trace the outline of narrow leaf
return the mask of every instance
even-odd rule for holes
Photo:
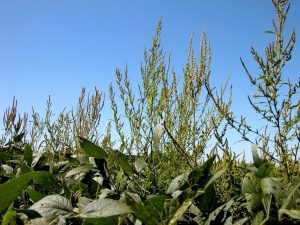
[[[281,209],[279,210],[280,218],[282,217],[282,214],[285,214],[295,219],[296,219],[300,220],[300,210],[292,209]]]

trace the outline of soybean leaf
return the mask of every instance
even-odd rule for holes
[[[185,184],[188,182],[189,173],[187,172],[182,174],[181,174],[172,180],[168,188],[166,193],[169,194],[171,194],[178,190],[180,190],[184,185]]]
[[[66,178],[69,177],[82,173],[85,173],[89,171],[96,171],[98,170],[90,165],[82,165],[84,166],[79,166],[69,171],[65,176]]]
[[[104,159],[107,155],[107,154],[104,149],[103,149],[99,146],[96,145],[90,141],[84,138],[80,137],[79,136],[79,141],[81,148],[85,151],[88,156],[93,157],[99,159]]]
[[[26,164],[30,166],[32,162],[33,156],[33,151],[29,144],[26,144],[25,148],[24,149],[24,155],[23,153],[24,161],[25,161],[28,163]]]
[[[130,208],[138,219],[147,225],[155,225],[159,224],[157,220],[153,216],[151,211],[147,210],[147,208],[142,204],[135,201],[130,195],[126,194],[125,193],[126,203]]]
[[[15,219],[16,215],[16,211],[9,210],[4,214],[1,225],[6,225],[10,224],[11,221]]]
[[[22,192],[26,187],[28,183],[31,179],[36,178],[46,177],[50,175],[49,173],[43,172],[32,172],[25,174],[11,180],[7,181],[7,182],[0,185],[0,191],[1,195],[0,202],[0,212],[7,208]]]
[[[147,164],[143,159],[137,158],[134,163],[135,168],[138,173],[140,173],[147,165]]]
[[[259,211],[256,215],[252,223],[252,225],[261,225],[263,220],[264,220],[264,215],[263,211]]]
[[[146,210],[151,211],[152,215],[154,216],[156,220],[158,220],[163,217],[165,216],[164,209],[164,204],[166,199],[168,199],[168,196],[164,195],[155,195],[147,198],[148,199],[144,201],[143,204],[144,205]]]
[[[51,195],[42,199],[34,204],[28,209],[33,210],[34,210],[39,213],[42,217],[48,221],[50,221],[60,215],[62,216],[70,213],[74,210],[70,201],[64,197],[59,195]]]
[[[80,213],[79,216],[83,218],[94,218],[107,217],[125,214],[131,213],[131,211],[129,207],[125,204],[120,202],[120,201],[109,199],[99,199],[89,203],[84,207],[83,208]]]
[[[113,216],[109,217],[95,218],[85,218],[83,222],[83,225],[106,225],[111,224],[109,225],[120,224],[118,223],[119,221],[118,216]]]
[[[39,192],[34,190],[35,189],[27,189],[27,192],[30,198],[34,203],[40,200],[45,197],[45,195]]]
[[[261,178],[263,178],[269,176],[273,169],[273,165],[271,163],[265,162],[267,163],[262,164],[255,173],[256,175],[257,176]]]
[[[242,184],[242,191],[244,194],[247,193],[258,193],[260,188],[260,179],[255,176],[255,174],[251,173],[247,173],[244,178]]]
[[[114,159],[117,163],[119,167],[120,166],[123,170],[126,175],[131,176],[133,175],[133,169],[132,165],[129,161],[128,156],[125,155],[118,151],[117,152],[116,150]]]

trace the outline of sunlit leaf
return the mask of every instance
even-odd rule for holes
[[[79,136],[79,141],[81,148],[85,151],[88,156],[100,159],[104,159],[107,155],[107,154],[104,149],[103,149],[99,146],[96,145],[90,141],[84,138],[80,137]]]
[[[94,218],[107,217],[131,213],[131,211],[129,207],[125,204],[124,204],[119,201],[111,199],[99,199],[89,203],[84,207],[83,208],[80,213],[79,216],[83,218]]]
[[[28,183],[31,179],[36,178],[46,177],[50,175],[49,173],[43,172],[31,172],[26,174],[25,174],[13,179],[8,181],[5,183],[0,185],[0,191],[1,195],[0,202],[0,211],[2,211],[8,207],[22,192],[27,186]]]
[[[65,177],[69,177],[80,174],[81,173],[85,173],[89,171],[96,171],[98,170],[90,165],[82,165],[84,166],[80,166],[76,167],[68,172],[65,176]]]
[[[184,173],[178,176],[174,179],[171,182],[166,192],[167,194],[171,194],[176,191],[180,189],[181,189],[182,186],[188,182],[189,173],[187,172],[185,173]]]
[[[2,219],[2,221],[1,225],[6,225],[10,224],[11,221],[15,219],[16,215],[16,211],[8,210],[4,215]]]
[[[28,209],[33,210],[34,210],[44,217],[43,218],[49,221],[56,217],[60,215],[65,215],[69,214],[74,210],[70,201],[64,197],[60,195],[51,195],[42,199],[34,204]]]
[[[143,159],[139,158],[137,158],[134,163],[135,168],[137,172],[141,172],[147,165],[147,164]]]

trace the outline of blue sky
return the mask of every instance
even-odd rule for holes
[[[162,17],[163,24],[162,39],[162,44],[165,50],[172,53],[172,68],[181,76],[186,57],[188,42],[193,31],[195,52],[198,50],[202,31],[205,31],[212,44],[212,81],[214,85],[219,86],[224,83],[230,74],[233,87],[233,111],[238,115],[243,115],[251,119],[256,117],[250,111],[246,96],[254,91],[250,86],[239,60],[241,56],[252,72],[258,71],[249,52],[251,45],[262,53],[264,47],[274,37],[263,32],[271,29],[271,20],[276,15],[270,0],[224,0],[192,0],[188,1],[178,0],[154,0],[150,1],[140,0],[116,1],[106,0],[59,0],[47,1],[27,0],[14,1],[0,0],[0,115],[2,116],[6,108],[10,106],[14,95],[18,101],[19,112],[31,112],[32,105],[39,112],[44,113],[47,99],[50,94],[53,104],[53,112],[58,113],[65,108],[70,109],[75,106],[82,87],[86,87],[88,91],[92,92],[95,86],[106,94],[106,102],[103,119],[104,124],[110,118],[108,92],[109,83],[115,81],[115,68],[123,69],[127,63],[132,82],[134,87],[139,80],[140,65],[143,58],[144,47],[151,47],[151,38],[154,33],[157,21]],[[292,5],[288,17],[286,30],[288,35],[293,27],[300,32],[300,0],[291,0]],[[287,75],[292,79],[298,80],[299,74],[300,48],[297,42],[293,58],[286,71]]]

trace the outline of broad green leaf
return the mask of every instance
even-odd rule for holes
[[[118,151],[116,151],[114,157],[115,155],[114,159],[118,165],[119,166],[121,167],[125,174],[129,175],[127,176],[132,176],[133,174],[133,169],[132,165],[129,161],[128,156],[125,155]]]
[[[9,210],[4,214],[1,225],[6,225],[10,224],[11,221],[15,219],[16,215],[16,211]]]
[[[39,201],[40,200],[45,197],[45,195],[39,192],[29,188],[29,189],[26,190],[30,198],[34,203]]]
[[[181,189],[183,185],[187,183],[188,181],[189,173],[187,172],[185,173],[184,173],[178,176],[172,180],[167,190],[166,194],[171,194],[176,191]]]
[[[286,198],[289,190],[289,186],[285,183],[283,179],[279,178],[270,177],[266,178],[263,178],[261,181],[261,186],[262,192],[266,194],[270,194],[274,195],[277,204],[282,205]]]
[[[41,176],[35,177],[35,179],[42,188],[46,189],[50,190],[48,189],[56,188],[60,188],[60,185],[55,176],[54,177],[52,173],[49,173],[49,176]]]
[[[268,217],[270,212],[272,200],[272,195],[264,195],[262,198],[262,202],[266,213],[267,215]]]
[[[36,178],[46,177],[50,175],[49,173],[43,172],[32,172],[25,174],[13,179],[8,181],[5,183],[0,185],[0,191],[1,195],[0,202],[0,212],[7,208],[22,192],[26,188],[28,183],[31,179]]]
[[[107,155],[107,154],[104,149],[103,149],[99,146],[96,145],[90,141],[84,138],[80,137],[79,136],[79,141],[81,148],[85,151],[88,156],[93,157],[99,159],[104,159]]]
[[[89,203],[84,207],[83,208],[80,213],[79,216],[83,218],[92,218],[107,217],[125,214],[131,213],[131,211],[127,205],[120,202],[120,201],[109,199],[99,199]]]
[[[83,225],[112,225],[119,224],[119,217],[117,216],[112,216],[110,217],[94,218],[85,218],[83,222]]]
[[[152,212],[152,214],[155,218],[157,220],[162,219],[160,218],[164,217],[164,204],[166,199],[168,199],[168,196],[164,195],[155,195],[153,196],[149,196],[143,203],[145,207],[145,209]]]
[[[253,220],[251,225],[261,225],[261,224],[264,219],[264,215],[263,211],[260,211],[255,215],[254,220]]]
[[[279,178],[269,177],[267,178],[263,178],[261,181],[261,188],[263,192],[263,193],[270,194],[274,194],[278,192],[279,191],[281,191],[281,187],[284,182],[284,180]]]
[[[244,178],[242,184],[242,191],[244,194],[247,193],[258,193],[260,189],[260,179],[255,176],[255,174],[251,173],[247,173]]]
[[[247,205],[246,206],[248,210],[248,211],[252,213],[254,209],[258,208],[259,205],[260,207],[262,200],[262,194],[258,193],[245,193],[245,197],[247,201]]]
[[[39,213],[42,217],[48,221],[48,222],[57,217],[60,215],[67,215],[71,213],[72,213],[73,209],[72,205],[70,201],[64,197],[59,195],[51,195],[42,199],[34,204],[28,209],[33,210],[34,210]]]
[[[3,148],[0,148],[0,158],[4,161],[2,162],[6,162],[12,157],[12,153],[7,152],[7,150]]]
[[[23,162],[21,165],[21,169],[20,167],[21,171],[20,170],[21,174],[25,174],[31,172],[33,172],[31,167],[28,165],[26,164],[28,163]]]
[[[32,162],[33,156],[33,151],[29,144],[26,144],[25,148],[24,149],[24,153],[23,155],[24,159],[23,157],[24,161],[25,161],[28,163],[26,164],[30,166]]]
[[[271,163],[265,162],[267,163],[263,163],[258,169],[255,173],[256,175],[257,176],[261,178],[263,178],[269,176],[273,169],[273,165]]]
[[[80,166],[76,167],[68,172],[65,176],[66,178],[69,177],[80,174],[81,173],[85,173],[89,171],[96,171],[98,170],[90,165],[82,165],[84,166]]]
[[[153,216],[151,211],[147,210],[143,204],[139,203],[138,203],[129,195],[125,194],[126,202],[126,203],[130,208],[138,219],[147,225],[156,225],[160,223],[153,217]]]

